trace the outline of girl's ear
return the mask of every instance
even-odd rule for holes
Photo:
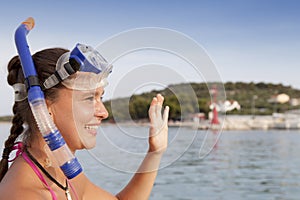
[[[52,108],[52,102],[51,101],[46,99],[46,103],[49,114],[51,117],[53,121]]]

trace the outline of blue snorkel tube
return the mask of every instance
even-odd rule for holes
[[[38,126],[39,130],[52,152],[65,176],[69,179],[71,179],[75,177],[82,172],[82,168],[80,164],[74,155],[73,155],[62,136],[52,120],[47,108],[43,92],[41,88],[33,61],[26,38],[26,36],[29,32],[34,26],[34,18],[29,18],[21,24],[17,29],[15,33],[15,41],[22,67],[28,92],[28,100],[34,117]]]

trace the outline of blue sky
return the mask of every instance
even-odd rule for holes
[[[0,10],[0,42],[1,46],[0,65],[0,92],[6,97],[1,99],[0,115],[6,115],[11,113],[11,106],[13,102],[13,92],[6,82],[6,65],[10,58],[16,54],[13,38],[14,31],[20,23],[30,15],[36,19],[36,26],[29,36],[29,42],[32,53],[47,47],[57,46],[67,48],[72,48],[78,42],[95,45],[120,32],[135,28],[150,27],[161,27],[176,30],[192,38],[204,48],[215,64],[223,81],[246,81],[280,83],[300,89],[300,55],[300,2],[296,0],[234,0],[180,1],[176,0],[164,1],[148,1],[144,0],[136,1],[93,1],[89,0],[83,1],[38,1],[29,0],[17,2],[13,1],[1,5]]]

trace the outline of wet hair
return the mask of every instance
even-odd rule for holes
[[[0,183],[8,169],[8,159],[13,147],[16,140],[22,135],[22,139],[25,144],[26,145],[30,146],[30,143],[37,133],[39,132],[34,118],[29,105],[27,98],[25,100],[14,103],[12,111],[14,115],[12,119],[12,125],[10,130],[10,134],[8,138],[5,142],[2,158],[0,162]],[[33,60],[38,76],[41,85],[47,78],[55,72],[56,63],[59,57],[63,54],[69,50],[58,48],[52,48],[40,51],[36,53],[32,56]],[[12,86],[17,83],[24,83],[24,77],[20,61],[19,56],[15,56],[9,61],[8,66],[8,74],[7,78],[8,84]],[[58,95],[58,91],[57,90],[63,87],[61,83],[57,85],[44,91],[45,98],[53,102],[57,99]]]

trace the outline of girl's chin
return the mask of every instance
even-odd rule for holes
[[[82,144],[83,144],[85,149],[90,149],[94,148],[96,144],[96,140],[97,130],[87,130],[85,131],[86,136],[84,138],[84,135],[81,139]]]
[[[93,136],[96,136],[97,134],[97,130],[95,129],[87,129],[87,133]]]
[[[93,142],[88,142],[84,143],[84,148],[88,150],[92,149],[96,146],[96,142],[95,141]]]

